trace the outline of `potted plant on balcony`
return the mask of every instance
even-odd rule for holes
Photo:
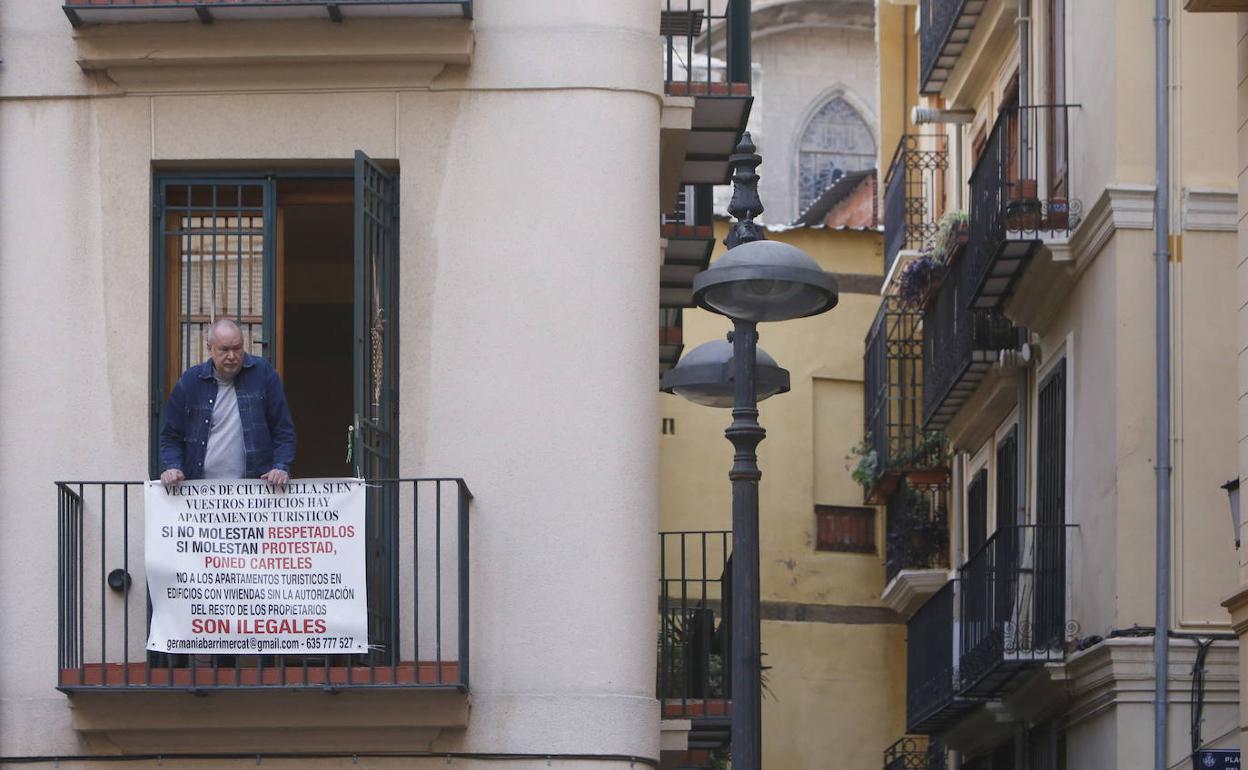
[[[1048,202],[1046,224],[1046,229],[1057,231],[1070,230],[1070,220],[1069,203],[1066,197],[1052,197]]]
[[[1026,231],[1039,229],[1041,222],[1042,207],[1037,195],[1038,186],[1035,178],[1025,178],[1017,180],[1010,184],[1011,194],[1005,208],[1006,226],[1008,230]]]
[[[943,431],[929,431],[909,450],[900,454],[896,460],[895,465],[904,471],[909,485],[913,487],[943,486],[948,481],[948,470],[945,459],[945,452],[947,445],[947,439]]]
[[[943,215],[938,224],[938,228],[933,240],[933,252],[940,256],[945,266],[949,266],[969,240],[969,218],[966,212],[961,210],[950,210]]]
[[[866,435],[861,442],[853,447],[846,459],[854,464],[846,468],[850,470],[852,480],[864,487],[864,504],[881,504],[894,491],[898,478],[894,475],[885,474],[878,455],[872,444],[870,435]]]
[[[898,278],[898,296],[904,304],[912,308],[920,308],[925,306],[929,298],[934,295],[942,282],[946,271],[946,266],[935,250],[934,242],[928,244],[920,253],[903,268]]]

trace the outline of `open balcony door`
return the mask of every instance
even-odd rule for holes
[[[366,479],[392,479],[398,477],[398,322],[398,176],[382,169],[360,150],[354,156],[354,338],[355,344],[354,431],[353,452],[356,475]],[[388,663],[398,648],[398,514],[397,485],[369,486],[367,497],[368,590],[370,643],[376,663]]]

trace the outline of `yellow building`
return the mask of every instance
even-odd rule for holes
[[[915,321],[900,327],[912,351],[884,368],[876,412],[887,415],[872,487],[894,507],[902,478],[930,492],[928,508],[947,507],[950,570],[901,571],[885,595],[907,618],[907,730],[946,744],[951,765],[984,770],[1153,767],[1155,578],[1154,129],[1152,4],[1072,0],[882,2],[878,3],[883,148],[893,147],[883,198],[888,291]],[[1170,211],[1175,256],[1171,263],[1172,463],[1168,692],[1166,768],[1190,767],[1195,750],[1235,746],[1239,690],[1238,646],[1219,602],[1235,587],[1235,560],[1221,484],[1234,475],[1235,431],[1226,417],[1235,397],[1233,319],[1236,211],[1233,125],[1234,24],[1189,14],[1175,16],[1168,29],[1172,75]],[[944,452],[916,460],[915,447],[942,442]]]
[[[863,506],[862,489],[850,478],[850,456],[863,421],[862,345],[878,309],[882,262],[880,233],[873,228],[818,227],[772,228],[767,237],[799,247],[839,279],[840,301],[832,311],[816,317],[760,326],[759,346],[790,372],[792,390],[762,402],[760,420],[769,434],[758,449],[763,476],[760,492],[762,635],[766,683],[763,705],[764,767],[866,769],[879,767],[882,753],[903,727],[903,625],[879,599],[884,583],[884,523],[876,508]],[[681,610],[713,608],[714,622],[722,621],[720,580],[731,545],[731,497],[727,474],[733,450],[722,434],[731,419],[730,410],[695,405],[673,395],[662,395],[659,407],[662,420],[660,498],[663,551],[663,603],[669,617],[681,617]],[[683,312],[685,350],[724,337],[731,325],[727,318],[688,308]],[[696,695],[684,709],[678,697],[665,701],[665,715],[692,719],[691,746],[713,744],[715,710],[703,707]],[[716,256],[722,252],[726,226],[716,223]]]

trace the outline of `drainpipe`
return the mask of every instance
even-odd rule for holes
[[[1156,770],[1165,770],[1167,762],[1168,638],[1170,615],[1170,556],[1171,540],[1170,511],[1171,476],[1170,453],[1170,359],[1169,197],[1170,193],[1169,164],[1169,0],[1155,0],[1156,130],[1155,249],[1156,436],[1156,610],[1154,644],[1155,667],[1154,766]]]
[[[1031,104],[1030,49],[1031,18],[1029,14],[1030,0],[1019,0],[1018,21],[1019,68],[1018,77],[1018,94],[1017,99],[1019,107],[1026,107]],[[1019,158],[1021,178],[1037,178],[1038,170],[1027,168],[1032,155],[1030,143],[1034,139],[1029,135],[1031,123],[1029,111],[1019,111],[1018,117],[1020,129],[1020,146]]]

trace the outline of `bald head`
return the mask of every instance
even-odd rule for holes
[[[222,318],[213,323],[207,338],[207,347],[212,360],[216,376],[222,380],[229,381],[234,379],[242,368],[243,358],[243,335],[240,327],[234,320]]]

